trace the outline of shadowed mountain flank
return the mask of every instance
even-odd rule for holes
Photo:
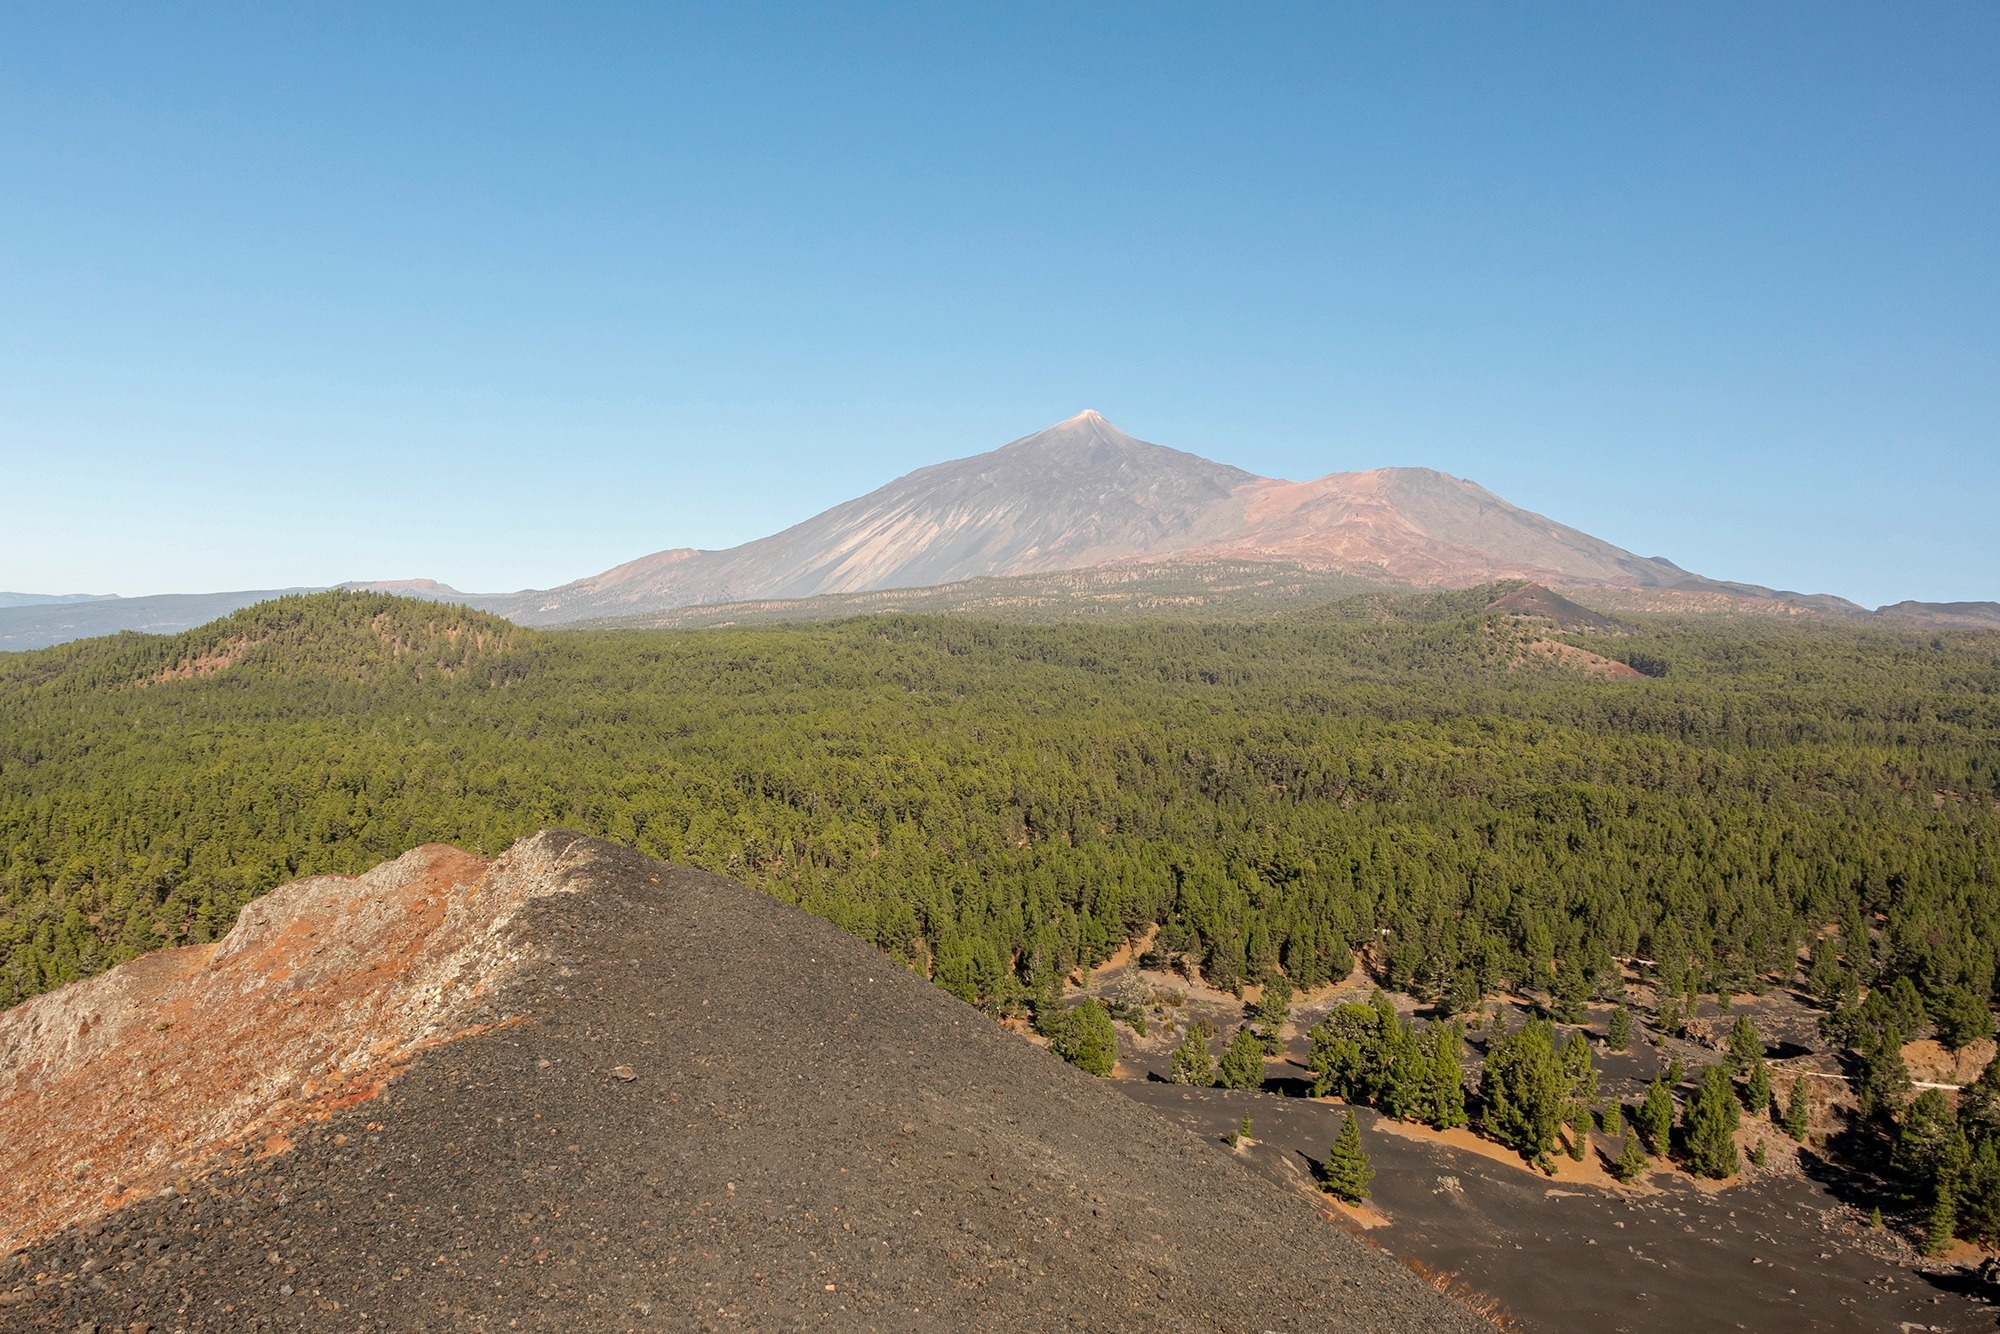
[[[427,1029],[388,1014],[373,1042],[399,1052],[399,1074],[368,1099],[297,1119],[281,1142],[235,1140],[173,1188],[48,1234],[12,1260],[0,1296],[8,1327],[299,1328],[1031,1328],[1468,1330],[1488,1327],[1233,1158],[1020,1039],[831,925],[735,883],[567,833],[526,838],[490,867],[448,849],[412,854],[388,880],[444,865],[440,918],[480,919],[471,908],[503,878],[514,886],[484,932],[448,934],[446,954],[487,964],[434,973]],[[206,997],[209,1007],[272,1015],[287,968],[270,909],[255,927],[262,970]],[[344,908],[312,918],[305,900],[353,895],[357,881],[295,885],[287,914],[328,923],[319,945],[352,944],[388,928]],[[66,1058],[137,1080],[143,1057],[116,1045]],[[258,1072],[268,1082],[299,1074],[279,1059]],[[240,950],[233,935],[189,974]]]

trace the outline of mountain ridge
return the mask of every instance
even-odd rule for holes
[[[470,594],[430,579],[358,580],[339,586],[465,604],[529,626],[687,624],[690,609],[746,608],[753,617],[779,606],[787,619],[837,613],[899,593],[1001,582],[969,601],[1026,607],[1050,601],[1046,590],[1009,591],[1008,580],[1125,584],[1129,602],[1218,604],[1202,586],[1226,569],[1229,582],[1294,586],[1300,598],[1319,588],[1454,589],[1521,580],[1590,599],[1598,612],[1868,616],[1963,628],[2000,625],[2000,603],[1903,601],[1871,611],[1846,599],[1703,576],[1660,556],[1643,556],[1518,506],[1470,480],[1424,467],[1388,467],[1333,473],[1303,482],[1273,479],[1131,436],[1092,409],[983,453],[922,467],[770,535],[724,549],[665,548],[553,588]],[[83,600],[9,593],[17,605],[0,605],[0,651],[25,650],[118,630],[176,633],[256,601],[304,589]],[[1157,597],[1137,591],[1150,580],[1167,590]]]
[[[8,1011],[0,1025],[0,1126],[33,1135],[11,1151],[64,1191],[53,1212],[19,1199],[0,1231],[25,1251],[0,1255],[0,1303],[10,1327],[295,1328],[1099,1328],[1239,1330],[1320,1325],[1337,1305],[1349,1329],[1471,1331],[1492,1327],[1329,1220],[1323,1207],[1017,1036],[837,927],[736,882],[563,830],[523,837],[492,863],[442,844],[419,848],[360,876],[300,880],[260,900],[221,943],[139,961]],[[129,1087],[143,1073],[171,1090],[180,1125],[159,1129],[147,1098],[45,1099],[48,1090]],[[205,1037],[250,1034],[248,1052]]]
[[[854,594],[1137,563],[1248,561],[1335,572],[1378,583],[1415,587],[1460,587],[1521,578],[1556,587],[1680,590],[1790,601],[1806,595],[1705,578],[1658,557],[1643,557],[1519,507],[1470,481],[1426,468],[1386,468],[1330,474],[1304,483],[1272,479],[1131,436],[1092,409],[985,453],[921,468],[777,533],[724,550],[666,549],[552,589],[467,598],[471,603],[531,626],[619,618],[693,606]],[[1814,595],[1827,610],[1862,611],[1844,600]]]

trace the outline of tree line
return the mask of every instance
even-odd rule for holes
[[[1957,1040],[1990,1027],[2000,949],[2000,636],[1828,622],[1797,626],[1635,617],[1627,635],[1573,635],[1484,613],[1491,589],[1401,598],[1377,596],[1238,621],[1015,625],[907,615],[761,629],[556,634],[526,630],[462,608],[352,592],[279,599],[179,636],[124,635],[0,657],[0,1001],[8,1003],[159,947],[216,939],[250,898],[303,874],[355,871],[434,839],[490,853],[543,826],[572,827],[734,876],[837,923],[977,1006],[1014,1014],[1154,926],[1154,949],[1222,987],[1323,984],[1365,961],[1382,984],[1455,1016],[1505,988],[1545,994],[1556,1021],[1621,990],[1620,960],[1640,959],[1684,1011],[1700,996],[1801,982],[1822,996],[1856,1050],[1928,1031]],[[1661,672],[1639,682],[1589,679],[1525,649],[1533,638],[1557,638]]]

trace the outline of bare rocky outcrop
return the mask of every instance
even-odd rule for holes
[[[0,1253],[206,1170],[238,1144],[279,1152],[299,1125],[371,1098],[415,1051],[506,1020],[482,1002],[534,948],[507,930],[523,903],[559,889],[559,850],[546,839],[524,841],[495,863],[440,844],[420,847],[359,877],[322,876],[289,884],[246,906],[223,941],[149,954],[97,977],[36,997],[0,1015],[0,1182]]]

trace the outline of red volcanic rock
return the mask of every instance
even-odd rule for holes
[[[238,1145],[281,1150],[297,1125],[371,1098],[417,1050],[505,1021],[481,1012],[481,997],[518,962],[524,947],[504,932],[515,910],[553,885],[548,845],[530,839],[494,863],[445,845],[422,846],[359,877],[321,876],[287,885],[246,906],[223,941],[154,953],[0,1013],[0,1181],[0,1254],[200,1172]]]

